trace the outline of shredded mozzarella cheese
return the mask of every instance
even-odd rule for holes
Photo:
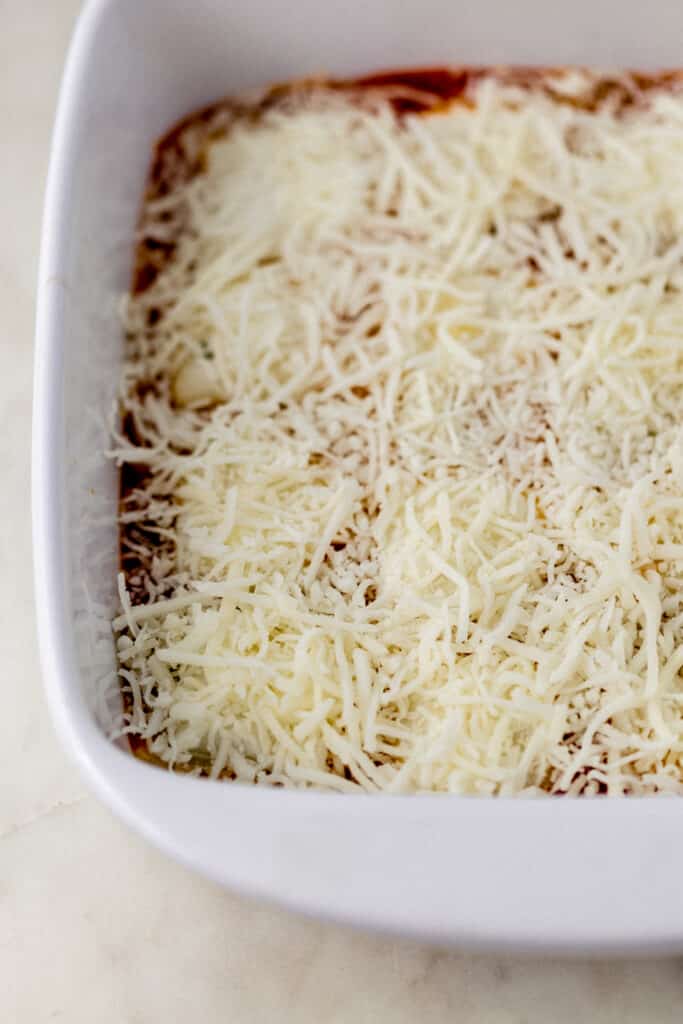
[[[682,792],[683,711],[683,96],[656,90],[625,111],[603,104],[591,112],[548,93],[482,77],[467,98],[429,115],[396,115],[389,101],[313,89],[297,102],[236,120],[225,137],[207,144],[205,172],[146,205],[144,235],[176,248],[154,283],[126,304],[129,349],[122,394],[130,429],[118,439],[117,458],[147,470],[122,511],[125,545],[147,559],[148,570],[122,584],[117,653],[130,700],[129,727],[161,761],[242,780],[353,791],[444,791],[481,794]],[[586,87],[587,76],[573,71],[564,82],[571,97]]]

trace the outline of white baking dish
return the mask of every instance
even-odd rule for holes
[[[683,947],[683,892],[679,867],[683,814],[678,799],[554,800],[344,796],[262,789],[175,776],[142,763],[105,737],[118,703],[109,619],[114,608],[116,480],[114,468],[104,454],[122,344],[115,303],[129,280],[132,236],[152,142],[175,118],[232,90],[321,70],[345,74],[392,66],[449,63],[588,63],[653,67],[679,64],[683,8],[663,0],[645,6],[612,0],[579,0],[559,5],[533,0],[504,4],[493,0],[347,1],[343,4],[215,0],[96,0],[85,7],[71,48],[59,105],[46,205],[39,292],[34,419],[34,512],[36,592],[44,675],[52,711],[63,740],[98,793],[120,815],[169,853],[221,883],[318,915],[467,946],[546,950],[650,950]]]

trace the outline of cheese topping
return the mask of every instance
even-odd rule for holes
[[[115,622],[122,679],[129,695],[129,728],[163,762],[243,780],[354,791],[445,791],[484,794],[681,792],[683,741],[683,96],[655,90],[624,110],[606,100],[591,112],[570,101],[593,81],[572,71],[552,94],[483,77],[462,101],[428,115],[397,115],[388,99],[315,88],[254,118],[237,118],[227,135],[208,144],[204,172],[147,204],[141,230],[154,245],[175,247],[153,284],[126,304],[129,350],[123,387],[128,433],[118,438],[117,458],[146,469],[123,509],[124,549],[147,566],[122,581],[123,612]]]

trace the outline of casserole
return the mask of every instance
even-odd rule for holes
[[[48,189],[40,278],[34,432],[34,506],[36,585],[42,656],[49,700],[60,732],[96,790],[119,814],[172,855],[220,882],[314,914],[471,947],[622,950],[676,948],[683,944],[683,904],[674,875],[679,815],[676,800],[496,801],[451,797],[364,797],[263,790],[165,774],[138,761],[105,737],[119,711],[109,622],[116,603],[116,469],[105,456],[122,347],[116,305],[128,282],[133,234],[151,143],[167,125],[187,112],[230,91],[321,70],[348,75],[389,65],[525,63],[592,63],[650,68],[675,63],[676,13],[662,2],[644,30],[637,13],[606,3],[597,14],[587,2],[550,15],[541,3],[521,3],[508,15],[492,3],[482,5],[431,3],[396,11],[390,3],[346,5],[342,15],[305,2],[293,14],[261,2],[244,9],[205,1],[188,12],[181,3],[111,1],[89,4],[77,30],[63,83]]]

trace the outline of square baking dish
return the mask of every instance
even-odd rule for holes
[[[657,951],[683,948],[683,892],[678,864],[683,818],[677,798],[499,799],[447,796],[350,796],[243,786],[174,775],[143,763],[107,737],[120,711],[110,619],[117,605],[117,473],[105,450],[123,349],[116,304],[129,283],[134,234],[152,143],[177,118],[232,91],[321,71],[344,76],[387,67],[502,63],[585,64],[658,68],[679,64],[683,8],[662,0],[649,6],[581,0],[559,6],[533,0],[507,5],[491,0],[421,0],[415,3],[351,0],[340,6],[302,0],[291,6],[253,0],[247,5],[225,0],[92,0],[80,18],[67,62],[55,129],[42,240],[35,373],[33,500],[37,610],[45,684],[56,727],[93,788],[129,824],[180,861],[225,885],[315,915],[466,947],[546,951]]]

